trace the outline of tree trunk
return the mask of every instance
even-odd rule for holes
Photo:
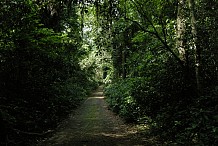
[[[197,48],[197,36],[196,21],[195,16],[194,5],[195,5],[193,0],[188,0],[189,4],[190,14],[191,20],[192,36],[193,40],[192,42],[192,46],[195,51],[195,73],[196,81],[196,85],[198,92],[201,90],[200,75],[200,50],[198,46]]]
[[[82,0],[81,3],[81,8],[82,8],[80,12],[81,18],[81,33],[83,39],[84,34],[83,30],[84,26],[84,14],[85,8],[85,4],[84,0]]]
[[[126,77],[127,72],[126,69],[126,52],[125,48],[122,52],[122,78],[125,79]]]
[[[178,51],[179,51],[179,56],[181,60],[185,63],[186,61],[186,50],[185,46],[186,47],[185,43],[186,43],[185,39],[186,25],[185,8],[185,6],[186,0],[178,0],[178,4],[177,19],[177,43],[176,43]]]

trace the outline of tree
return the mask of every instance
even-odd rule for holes
[[[178,5],[177,22],[177,46],[180,56],[181,60],[184,62],[188,61],[187,60],[186,54],[187,54],[186,48],[186,46],[187,48],[185,39],[186,35],[185,37],[186,25],[186,13],[185,9],[186,5],[186,0],[180,0],[178,1]]]
[[[195,60],[195,71],[196,83],[196,87],[199,93],[201,91],[200,74],[200,70],[201,54],[199,46],[197,44],[197,29],[196,24],[195,7],[195,2],[192,0],[187,1],[189,2],[190,15],[191,23],[192,30],[191,33],[192,31],[192,36],[193,42],[192,46],[195,51],[195,56],[194,54]]]

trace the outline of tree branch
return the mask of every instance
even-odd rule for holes
[[[18,129],[12,129],[14,130],[18,133],[20,133],[28,135],[32,135],[41,136],[54,132],[54,130],[49,130],[45,132],[41,133],[29,132],[22,131]]]
[[[156,35],[155,32],[149,31],[147,30],[138,22],[129,18],[125,18],[125,20],[135,23],[142,31],[149,33],[153,35]]]
[[[167,50],[169,51],[182,67],[184,67],[184,63],[183,62],[176,54],[169,46],[167,43],[166,38],[166,36],[165,37],[164,36],[165,40],[162,39],[159,33],[153,23],[152,20],[151,21],[142,7],[140,3],[136,3],[138,2],[136,1],[131,0],[131,1],[135,6],[136,7],[139,14],[141,15],[145,22],[147,21],[151,26],[153,28],[154,32],[146,30],[146,29],[143,28],[141,24],[134,20],[132,21],[135,22],[142,30],[143,31],[149,33],[153,35],[163,44],[166,49]],[[166,35],[165,32],[164,31],[164,35]]]

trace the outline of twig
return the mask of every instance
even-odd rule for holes
[[[29,132],[22,131],[18,129],[14,129],[16,132],[28,135],[32,135],[41,136],[46,135],[46,134],[54,132],[54,130],[49,130],[45,132],[41,133]]]

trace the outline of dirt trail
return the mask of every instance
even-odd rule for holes
[[[136,132],[133,128],[126,125],[124,123],[120,118],[116,116],[109,110],[105,101],[104,100],[102,87],[98,87],[100,88],[90,96],[81,106],[81,107],[76,110],[64,124],[63,123],[55,135],[37,146],[142,146],[147,145],[145,146],[152,145],[144,139],[137,136]]]

